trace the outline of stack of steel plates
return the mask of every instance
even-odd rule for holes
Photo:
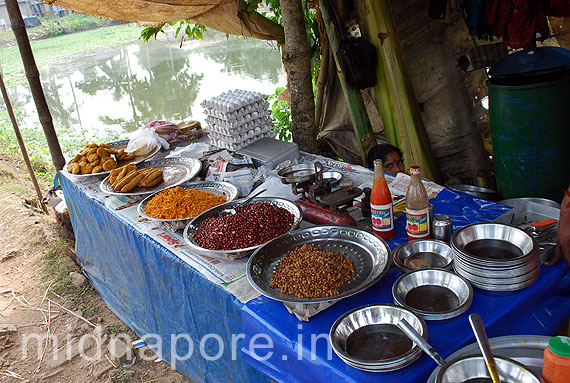
[[[538,245],[535,240],[524,231],[513,226],[495,223],[477,223],[462,227],[452,235],[451,244],[454,254],[454,270],[460,275],[469,280],[474,287],[484,290],[500,293],[508,293],[522,289],[534,283],[538,279],[541,264]]]
[[[410,310],[395,305],[383,304],[361,306],[344,314],[332,325],[329,336],[334,351],[346,364],[361,370],[371,372],[385,372],[400,369],[410,364],[420,356],[422,351],[416,344],[412,342],[398,326],[399,320],[404,319],[427,341],[427,328],[425,322]]]

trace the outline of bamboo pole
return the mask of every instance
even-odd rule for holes
[[[38,112],[39,119],[45,134],[54,167],[59,171],[65,166],[65,161],[54,127],[52,118],[42,87],[39,74],[22,17],[17,0],[6,0],[5,3],[10,20],[12,29],[16,38],[28,81],[30,85],[31,92]]]
[[[319,0],[319,5],[324,22],[325,28],[336,65],[339,79],[353,127],[354,132],[357,140],[359,152],[363,163],[366,167],[366,155],[365,148],[368,149],[376,143],[374,134],[364,103],[362,96],[359,90],[350,87],[347,83],[341,70],[338,58],[336,53],[340,44],[340,33],[330,15],[328,9],[324,3],[325,0]]]
[[[366,1],[355,1],[363,31],[377,50],[378,60],[376,71],[378,78],[377,84],[374,88],[385,131],[387,142],[400,148],[403,152],[407,165],[420,165],[423,175],[437,182],[440,180],[439,172],[431,153],[430,147],[414,92],[408,76],[400,41],[393,23],[393,17],[389,0],[364,0]]]
[[[26,165],[36,192],[38,199],[43,211],[47,214],[49,214],[49,211],[43,202],[43,196],[39,185],[30,161],[23,139],[20,132],[14,112],[4,83],[2,74],[0,74],[0,86],[1,90],[6,106],[9,115],[16,135],[17,139],[19,145]]]

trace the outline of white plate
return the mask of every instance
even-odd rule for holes
[[[194,177],[201,170],[201,162],[195,158],[175,157],[147,161],[136,166],[140,169],[149,168],[162,169],[164,180],[153,187],[137,187],[126,193],[122,193],[114,191],[109,181],[109,177],[107,177],[100,183],[100,190],[107,194],[129,196],[136,196],[152,194],[171,187],[180,185]]]

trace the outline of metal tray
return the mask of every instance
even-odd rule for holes
[[[260,248],[250,257],[247,267],[247,277],[253,287],[262,294],[268,297],[282,302],[303,303],[318,303],[338,300],[355,294],[373,285],[386,273],[391,263],[391,256],[390,249],[385,241],[366,231],[352,227],[328,225],[310,227],[287,233],[269,242]],[[346,257],[350,259],[353,263],[355,271],[350,281],[340,288],[340,295],[333,297],[307,298],[299,298],[283,293],[278,289],[270,287],[271,277],[278,267],[280,260],[287,252],[307,243],[315,244],[326,251],[344,252]]]
[[[300,164],[289,166],[278,171],[278,175],[283,183],[287,184],[292,183],[300,183],[309,181],[313,181],[317,178],[317,174],[318,170],[323,168],[320,164],[304,163],[306,164]]]
[[[537,222],[547,218],[559,219],[560,215],[560,209],[555,207],[542,204],[531,201],[518,205],[509,211],[496,218],[493,222],[513,225],[518,226],[524,223],[529,223],[533,221]]]
[[[175,157],[146,161],[136,166],[140,169],[149,168],[163,169],[164,173],[164,181],[152,187],[148,188],[136,187],[129,192],[125,193],[115,192],[112,187],[109,181],[109,177],[107,177],[100,183],[100,190],[108,194],[114,195],[131,196],[138,196],[152,194],[173,186],[177,186],[193,178],[201,170],[201,162],[195,158]]]
[[[195,189],[211,193],[218,196],[223,196],[226,198],[226,202],[230,202],[236,199],[239,193],[237,187],[227,182],[213,181],[198,181],[200,182],[184,183],[180,185],[177,185],[185,189]],[[145,212],[146,205],[160,192],[157,192],[143,199],[138,206],[138,212],[140,216],[152,221],[155,221],[165,223],[169,228],[174,230],[183,229],[189,220],[196,216],[174,219],[165,219],[155,218],[148,215]]]
[[[217,216],[221,210],[228,208],[232,208],[240,204],[241,200],[236,200],[212,208],[201,214],[188,223],[183,232],[183,236],[187,244],[195,251],[201,254],[217,258],[226,259],[238,259],[249,255],[262,245],[255,246],[247,248],[232,250],[213,250],[204,248],[195,243],[193,236],[202,222],[206,219],[212,217]],[[249,202],[249,204],[256,203],[271,203],[287,210],[294,215],[294,221],[290,230],[291,231],[298,228],[303,218],[302,211],[295,203],[285,199],[276,197],[256,197]]]
[[[157,147],[147,154],[142,156],[135,156],[132,160],[126,161],[117,161],[119,167],[124,165],[131,164],[137,164],[142,162],[150,158],[156,154],[160,150],[161,146],[157,144]],[[71,177],[83,178],[86,177],[107,175],[111,171],[106,171],[97,173],[87,174],[73,174],[68,172],[67,169],[71,162],[71,159],[64,167],[62,170],[65,174]],[[118,150],[121,149],[126,149],[126,148],[130,140],[121,140],[107,143],[111,147]]]
[[[523,364],[540,376],[542,372],[543,358],[543,353],[548,344],[550,337],[546,336],[530,335],[514,335],[491,338],[489,340],[490,345],[494,354],[513,359]],[[450,360],[471,354],[480,353],[479,347],[477,343],[472,343],[451,354],[446,360]],[[437,367],[431,374],[426,383],[434,383],[440,367]]]

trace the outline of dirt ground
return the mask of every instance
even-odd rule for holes
[[[0,154],[0,382],[122,382],[158,382],[181,383],[190,381],[154,356],[151,360],[138,360],[131,366],[125,367],[132,359],[117,360],[120,356],[120,346],[113,353],[110,344],[116,344],[114,339],[117,335],[126,334],[133,339],[138,339],[105,305],[98,293],[79,276],[72,245],[64,239],[63,232],[59,229],[52,208],[48,216],[35,206],[38,202],[25,165]],[[43,193],[49,188],[49,179],[41,180]],[[135,355],[145,349],[136,350]]]

